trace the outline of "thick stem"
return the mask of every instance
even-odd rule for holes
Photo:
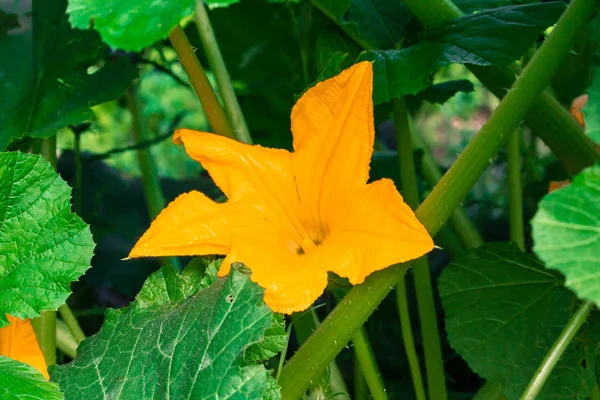
[[[214,33],[206,8],[202,0],[196,0],[196,24],[199,35],[201,41],[211,69],[214,73],[217,86],[223,100],[225,110],[233,129],[233,135],[238,141],[249,144],[253,142],[237,98],[226,66]]]
[[[570,172],[575,173],[599,160],[600,160],[600,153],[578,123],[568,112],[552,95],[549,91],[545,91],[540,94],[538,99],[530,109],[526,117],[526,122],[564,164]],[[416,17],[427,27],[434,27],[458,18],[464,14],[449,0],[434,0],[426,2],[418,0],[403,0],[403,2]],[[516,63],[510,66],[502,67],[487,67],[472,65],[467,66],[478,79],[499,98],[503,98],[515,80],[515,76],[519,75],[521,69]],[[585,19],[590,16],[583,16],[581,20],[576,22],[581,26],[572,28],[577,29],[588,25]]]
[[[429,396],[434,399],[443,400],[447,398],[444,369],[441,347],[441,341],[437,321],[434,298],[428,261],[425,256],[413,262],[413,271],[423,343]],[[419,197],[408,113],[404,99],[392,99],[393,118],[395,125],[403,195],[406,202],[412,209],[416,209],[419,203]],[[399,285],[404,283],[401,278]],[[405,346],[409,344],[405,342]]]
[[[161,187],[156,165],[153,159],[149,148],[141,148],[136,151],[139,165],[141,171],[141,175],[148,212],[150,220],[154,220],[165,207],[166,203]],[[139,102],[134,86],[131,86],[126,93],[127,106],[131,114],[132,121],[132,133],[134,141],[138,143],[149,139],[147,130],[144,125]],[[173,265],[176,269],[180,270],[179,261],[174,257],[169,258],[160,258],[161,265]]]
[[[304,312],[292,314],[293,328],[296,334],[299,345],[302,345],[312,334],[318,327],[320,323],[319,318],[315,310],[312,308]],[[334,358],[329,365],[330,369],[329,386],[326,391],[330,394],[338,394],[335,396],[341,400],[350,400],[349,392],[346,386],[338,366]]]
[[[369,342],[366,331],[364,328],[358,330],[352,339],[356,357],[358,358],[361,370],[370,392],[373,399],[378,400],[387,400],[387,395],[383,380]]]
[[[169,35],[169,39],[178,56],[183,67],[186,72],[195,91],[201,103],[205,113],[214,133],[231,138],[234,137],[232,130],[226,115],[210,83],[206,74],[194,52],[181,26],[177,25]]]
[[[587,318],[594,305],[589,301],[584,301],[569,321],[549,351],[540,365],[520,398],[522,400],[532,400],[536,399],[546,381],[573,338]]]
[[[64,322],[65,325],[71,333],[77,344],[81,343],[86,337],[73,313],[67,304],[63,304],[58,310],[59,313]]]
[[[76,354],[76,350],[79,344],[72,335],[69,329],[65,323],[61,320],[57,318],[56,325],[56,345],[58,349],[71,358],[75,358]]]
[[[431,235],[435,234],[463,199],[489,164],[489,160],[496,155],[541,92],[549,83],[551,78],[572,47],[580,30],[585,28],[594,8],[594,0],[573,0],[549,36],[486,123],[478,134],[417,210],[416,215]],[[313,334],[288,362],[280,377],[281,392],[284,399],[299,399],[313,377],[323,371],[364,323],[405,272],[409,265],[403,263],[372,274],[363,283],[353,287]]]
[[[516,129],[509,138],[507,147],[508,159],[508,181],[509,203],[510,240],[518,245],[523,252],[525,249],[524,223],[523,218],[523,192],[521,178],[521,129]]]
[[[365,378],[362,372],[359,359],[357,353],[354,353],[354,395],[353,400],[368,400],[369,394]]]
[[[421,373],[419,361],[415,348],[415,346],[410,318],[404,275],[403,274],[396,287],[397,300],[401,324],[401,328],[404,345],[411,373],[414,391],[416,396],[416,400],[426,400],[426,396]]]

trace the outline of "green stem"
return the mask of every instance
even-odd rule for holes
[[[79,344],[72,335],[67,325],[61,320],[57,318],[56,325],[56,345],[58,349],[71,358],[75,358],[76,354],[76,350]]]
[[[452,213],[449,219],[450,224],[455,232],[458,236],[465,247],[470,248],[475,248],[484,243],[472,222],[462,207],[457,207]],[[412,138],[415,149],[421,149],[423,153],[421,166],[423,178],[431,187],[435,187],[442,178],[443,175],[437,163],[431,154],[430,150],[421,137],[412,130]]]
[[[363,328],[358,330],[352,339],[356,357],[358,358],[361,370],[370,392],[373,399],[378,400],[386,400],[387,396],[385,386],[374,355],[367,337],[366,330]]]
[[[573,0],[547,39],[518,78],[514,86],[502,100],[490,118],[417,210],[415,214],[432,236],[436,233],[463,199],[489,164],[489,160],[496,155],[541,92],[549,83],[551,78],[572,47],[580,30],[585,28],[594,8],[594,0]],[[319,327],[289,361],[282,372],[279,382],[283,399],[299,399],[315,376],[321,373],[343,348],[407,270],[408,264],[393,266],[370,275],[363,284],[353,287]]]
[[[150,220],[154,220],[165,207],[166,203],[162,190],[158,173],[157,168],[149,148],[141,148],[136,151],[141,174],[145,197],[146,201]],[[132,130],[133,139],[137,143],[150,139],[142,117],[142,116],[139,102],[134,85],[127,90],[126,95],[127,105],[131,114]],[[174,257],[168,258],[160,258],[161,265],[173,265],[176,269],[181,270],[178,259]]]
[[[518,245],[521,250],[525,251],[524,223],[523,218],[523,192],[521,178],[521,133],[520,129],[516,129],[509,138],[507,147],[508,159],[508,181],[509,203],[510,240]]]
[[[429,395],[432,399],[443,400],[447,398],[443,359],[441,349],[441,341],[438,326],[428,261],[426,256],[413,262],[413,271],[423,343]],[[406,202],[413,210],[417,208],[419,202],[419,198],[408,112],[406,108],[405,99],[392,99],[392,109],[396,130],[397,144],[403,195]],[[402,278],[397,286],[404,283]],[[411,344],[405,341],[405,346]]]
[[[226,66],[217,41],[206,9],[202,0],[196,0],[196,26],[210,67],[214,74],[217,86],[221,95],[224,105],[225,110],[233,129],[233,134],[236,139],[241,142],[251,144],[252,139],[241,109],[236,95]]]
[[[487,381],[477,393],[472,400],[507,400],[503,393],[503,386],[495,382]]]
[[[230,138],[234,138],[233,132],[226,115],[210,83],[206,74],[192,48],[182,27],[178,24],[169,35],[169,39],[178,56],[183,67],[186,72],[195,91],[201,103],[205,113],[214,133]]]
[[[526,117],[526,122],[572,173],[576,173],[600,159],[600,153],[590,138],[586,136],[582,128],[563,106],[558,102],[550,92],[547,90],[542,92],[529,111]],[[418,0],[402,0],[405,6],[427,27],[434,27],[460,17],[464,14],[449,0],[433,0],[425,2]],[[505,67],[487,67],[472,65],[467,66],[478,79],[499,98],[503,98],[520,72],[520,67],[515,63]],[[577,23],[582,25],[572,28],[578,30],[587,25],[589,15],[582,15]]]
[[[354,400],[367,400],[369,396],[368,390],[365,378],[362,371],[359,358],[356,352],[354,354]]]
[[[426,396],[421,373],[419,361],[415,348],[414,340],[412,332],[412,328],[410,319],[404,275],[403,274],[396,287],[397,300],[401,324],[401,328],[404,345],[411,373],[416,400],[425,400]]]
[[[320,324],[318,316],[313,308],[312,308],[304,312],[292,314],[293,328],[296,334],[299,345],[302,345],[312,334],[316,330]],[[344,400],[350,400],[349,392],[343,379],[341,372],[334,359],[329,363],[330,374],[327,391],[328,394],[337,394],[335,399]]]
[[[590,395],[590,400],[600,400],[600,387],[597,383],[592,390],[591,394]]]
[[[58,308],[58,311],[60,315],[75,341],[77,345],[83,341],[86,337],[73,313],[67,304],[65,304]]]
[[[585,321],[593,307],[593,303],[589,301],[584,301],[571,318],[549,351],[540,365],[520,398],[522,400],[532,400],[536,399],[546,381],[573,338]]]

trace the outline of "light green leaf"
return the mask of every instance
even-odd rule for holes
[[[54,171],[49,163],[40,156],[16,152],[0,153],[0,327],[8,324],[5,313],[21,318],[29,318],[38,316],[40,311],[56,309],[65,302],[70,293],[70,283],[80,277],[89,267],[93,253],[94,245],[89,228],[77,215],[71,213],[69,199],[72,190]]]
[[[52,382],[48,382],[41,373],[34,368],[28,365],[4,356],[0,356],[0,398],[6,400],[61,400],[65,398],[60,391],[57,384]]]
[[[450,344],[480,377],[503,384],[505,395],[510,399],[518,399],[546,354],[571,317],[578,302],[577,298],[562,285],[563,280],[560,274],[546,269],[531,255],[522,252],[513,244],[486,244],[470,252],[444,269],[439,280],[439,290],[446,317],[446,328]],[[598,343],[597,335],[587,336],[585,327],[571,343],[546,383],[538,399],[583,399],[589,394],[594,384],[595,360]]]
[[[69,0],[67,11],[71,25],[76,28],[83,29],[89,29],[91,25],[99,32],[103,40],[112,47],[134,51],[139,51],[161,39],[166,38],[171,30],[184,18],[194,13],[194,0],[175,0],[165,1],[143,0],[132,1],[110,0]]]
[[[577,293],[579,297],[588,299],[600,305],[600,165],[596,165],[585,170],[575,177],[570,185],[554,191],[545,196],[540,203],[537,212],[532,221],[534,245],[534,251],[546,264],[550,268],[556,268],[566,276],[566,285]]]
[[[439,69],[450,64],[503,65],[518,59],[533,43],[540,31],[553,24],[564,10],[564,2],[551,2],[498,8],[484,11],[457,19],[430,32],[425,36],[424,40],[413,46],[398,50],[373,50],[362,52],[357,61],[368,60],[373,62],[374,76],[374,103],[378,104],[410,94],[416,94],[432,84],[432,75]]]
[[[235,266],[229,275],[186,299],[153,305],[146,303],[144,308],[135,305],[119,310],[110,310],[99,333],[83,342],[74,361],[67,365],[51,368],[52,379],[57,382],[67,398],[136,399],[214,399],[219,398],[242,399],[260,399],[269,387],[268,373],[263,365],[244,361],[244,352],[247,347],[262,340],[272,321],[272,313],[263,301],[263,290],[249,279],[249,270]],[[149,291],[156,290],[153,298],[164,299],[164,287],[155,283],[166,275],[164,271],[149,282],[151,286],[143,289],[145,299],[150,298]],[[176,282],[166,283],[166,287],[185,287],[191,279],[174,276]]]
[[[17,14],[22,28],[0,38],[0,105],[0,150],[4,150],[10,141],[27,135],[38,138],[48,137],[70,124],[76,124],[93,117],[91,106],[117,98],[125,91],[137,73],[136,69],[126,57],[102,60],[102,65],[97,65],[106,49],[96,32],[71,30],[65,15],[66,0],[33,1],[33,9],[26,8],[32,2],[4,2],[2,7]]]

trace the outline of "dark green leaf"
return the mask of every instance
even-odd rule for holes
[[[266,360],[280,353],[287,343],[288,339],[288,335],[285,328],[285,322],[282,314],[273,314],[271,326],[265,331],[264,339],[248,348],[245,355],[246,360],[250,362],[259,362],[262,360]]]
[[[454,0],[453,2],[460,10],[466,14],[470,14],[474,12],[486,9],[493,8],[508,6],[512,5],[519,2],[519,0]]]
[[[558,190],[552,192],[543,198],[539,205],[538,211],[532,221],[534,246],[535,253],[551,268],[556,268],[566,276],[566,285],[582,297],[600,304],[600,277],[598,268],[600,264],[600,165],[596,165],[585,170],[575,177],[571,184]]]
[[[40,311],[56,309],[65,302],[70,293],[70,283],[80,277],[89,267],[93,253],[94,245],[88,226],[76,215],[71,212],[69,199],[72,190],[54,171],[49,163],[40,156],[15,152],[10,153],[0,153],[0,327],[7,325],[6,313],[22,318],[38,317]]]
[[[346,63],[341,63],[340,70],[344,69],[352,65],[352,61],[357,58],[361,51],[360,47],[345,35],[337,28],[331,24],[327,24],[320,32],[317,40],[315,52],[316,54],[316,64],[317,70],[323,74],[323,70],[327,68],[335,54],[347,54]],[[322,77],[322,80],[326,79],[334,75]]]
[[[127,1],[115,0],[69,0],[67,11],[71,25],[76,28],[83,29],[89,29],[91,25],[99,32],[103,40],[112,47],[134,51],[139,51],[159,40],[167,37],[169,33],[183,18],[192,14],[194,10],[194,0],[186,0],[157,1],[149,0]]]
[[[502,384],[508,399],[518,399],[546,354],[565,326],[577,305],[577,298],[562,285],[563,280],[560,274],[546,269],[532,256],[521,252],[514,244],[487,244],[470,252],[444,269],[439,281],[439,289],[446,316],[446,327],[450,344],[468,363],[471,368],[482,377]],[[538,399],[583,399],[589,394],[595,382],[594,369],[598,340],[585,337],[585,328],[572,342],[547,381]]]
[[[459,92],[468,93],[472,92],[474,89],[473,83],[465,79],[460,80],[453,80],[435,84],[418,93],[416,96],[419,100],[423,100],[435,104],[443,104]]]
[[[270,386],[267,370],[261,365],[244,361],[244,352],[247,347],[262,340],[272,321],[272,314],[263,301],[263,290],[250,280],[248,270],[235,266],[227,277],[217,280],[213,285],[183,300],[153,305],[147,303],[144,308],[135,305],[121,310],[109,310],[104,324],[98,334],[85,340],[78,350],[78,355],[72,363],[51,368],[52,379],[57,382],[68,398],[137,399],[213,399],[217,398],[248,399],[260,399]],[[155,277],[151,284],[153,288],[144,289],[144,298],[164,298],[164,289],[188,287],[190,280],[176,275],[174,280],[164,286],[154,284],[165,277],[164,273]],[[147,291],[159,291],[151,297]]]
[[[48,382],[41,373],[34,368],[28,365],[4,356],[0,356],[0,398],[14,400],[61,400],[65,398],[60,391],[56,383]]]
[[[105,48],[94,31],[79,31],[71,29],[65,15],[66,0],[51,1],[33,1],[32,16],[25,7],[27,2],[16,2],[19,8],[19,20],[23,27],[12,34],[0,38],[0,69],[3,75],[0,81],[0,103],[2,107],[0,114],[0,150],[4,150],[10,141],[27,135],[38,138],[48,137],[70,124],[76,124],[88,119],[93,115],[91,106],[114,99],[122,94],[135,76],[136,70],[127,58],[107,59],[102,66],[96,66]],[[87,70],[93,66],[95,71]]]

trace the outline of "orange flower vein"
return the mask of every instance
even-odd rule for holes
[[[182,129],[175,132],[174,143],[183,143],[189,156],[201,163],[228,198],[227,203],[217,203],[196,191],[181,195],[161,213],[131,251],[129,257],[220,254],[226,255],[219,272],[220,277],[228,273],[233,262],[242,262],[252,270],[252,279],[265,289],[264,299],[267,305],[276,312],[289,313],[306,309],[321,295],[327,285],[327,272],[331,271],[349,279],[352,284],[359,284],[371,273],[397,263],[417,258],[432,250],[433,242],[425,229],[405,203],[391,180],[384,179],[368,184],[369,166],[374,140],[372,93],[372,65],[363,61],[307,91],[292,109],[293,152],[247,145],[213,134]]]

